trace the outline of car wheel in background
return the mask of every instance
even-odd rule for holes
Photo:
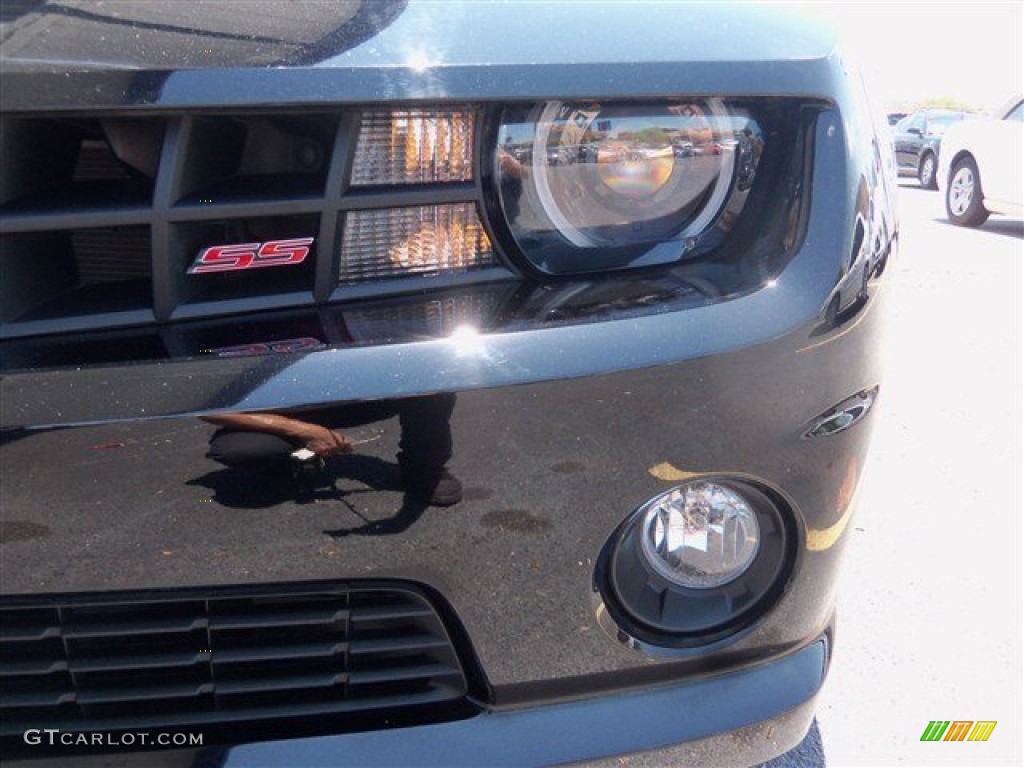
[[[918,171],[918,177],[920,186],[925,189],[933,190],[937,189],[936,174],[936,159],[934,154],[930,152],[924,155],[921,160]]]
[[[946,192],[946,209],[949,220],[956,225],[974,227],[979,226],[987,220],[989,213],[982,204],[982,193],[980,179],[975,161],[968,156],[954,162]]]

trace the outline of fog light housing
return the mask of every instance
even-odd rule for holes
[[[796,549],[780,500],[764,488],[744,480],[717,477],[691,481],[659,494],[641,506],[623,522],[609,540],[597,561],[594,587],[599,599],[599,619],[618,639],[649,650],[683,648],[712,642],[742,629],[765,612],[780,593]]]

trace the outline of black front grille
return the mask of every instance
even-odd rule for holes
[[[0,609],[0,727],[5,738],[21,734],[27,728],[57,728],[70,731],[179,728],[280,722],[283,718],[353,715],[456,705],[464,701],[469,686],[448,632],[430,600],[417,589],[403,585],[344,585],[319,583],[286,587],[242,587],[76,596],[72,595],[8,601]]]
[[[383,210],[427,211],[431,205],[461,207],[474,219],[481,208],[481,185],[467,176],[426,183],[413,175],[402,184],[384,176],[377,184],[364,183],[378,168],[356,152],[361,131],[371,138],[381,133],[381,114],[354,109],[252,114],[185,114],[154,116],[3,117],[0,128],[0,339],[144,325],[285,307],[315,306],[338,300],[422,290],[438,272],[397,263],[384,270],[377,252],[371,269],[360,269],[361,241],[346,248],[345,228]],[[295,238],[312,238],[309,254],[301,263],[264,269],[203,274],[189,273],[199,254],[209,247],[273,243]],[[481,257],[471,262],[447,257],[442,273],[458,282],[508,276],[490,251],[490,242],[479,223],[470,224]],[[449,238],[457,244],[468,237],[460,230]],[[461,114],[476,115],[476,108],[463,106]],[[353,177],[354,163],[367,166]]]

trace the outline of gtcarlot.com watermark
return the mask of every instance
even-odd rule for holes
[[[105,747],[199,747],[203,745],[203,733],[169,732],[150,733],[146,732],[84,732],[64,731],[57,729],[29,729],[24,732],[23,737],[25,743],[32,746]]]

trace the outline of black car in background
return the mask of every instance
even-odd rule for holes
[[[892,128],[894,148],[898,174],[902,176],[916,176],[922,188],[933,190],[937,188],[936,177],[937,163],[943,134],[950,125],[964,119],[968,114],[958,111],[935,109],[927,109],[917,111],[901,120]]]
[[[899,247],[890,144],[834,34],[767,7],[621,3],[336,2],[250,3],[52,2],[5,3],[0,48],[0,452],[2,552],[0,737],[6,766],[44,755],[54,766],[113,751],[123,763],[174,765],[547,765],[665,748],[664,763],[750,765],[790,749],[807,733],[834,648],[837,580],[878,408],[886,265]]]

